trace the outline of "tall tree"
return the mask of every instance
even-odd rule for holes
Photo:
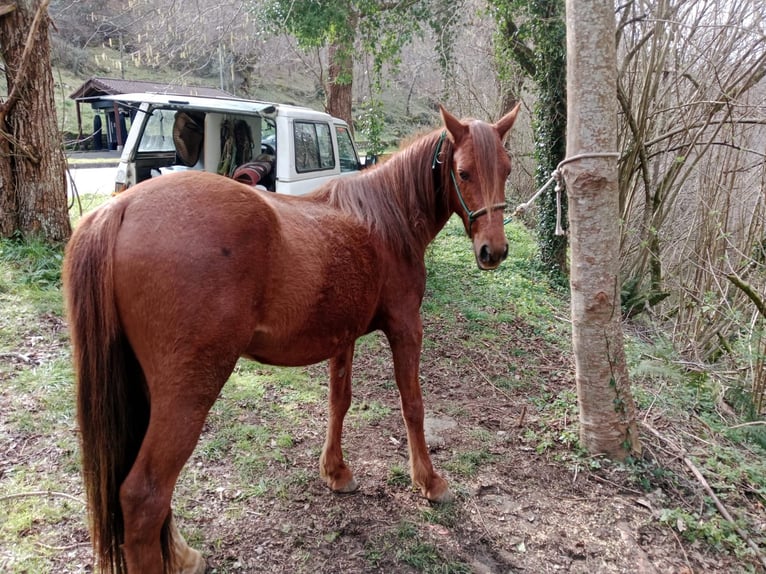
[[[537,96],[533,121],[536,168],[535,180],[538,188],[545,184],[564,156],[566,141],[566,45],[564,15],[564,0],[490,0],[498,27],[496,38],[496,55],[499,60],[501,73],[507,69],[507,63],[512,62],[534,81]],[[567,272],[567,238],[562,235],[555,235],[557,213],[556,196],[551,186],[542,196],[539,203],[538,238],[541,262],[544,268],[555,276],[565,277]],[[566,199],[562,198],[562,218],[566,218]],[[519,94],[508,94],[508,106]]]
[[[591,452],[621,458],[640,451],[635,412],[624,355],[620,307],[619,256],[619,196],[616,146],[617,122],[615,22],[613,5],[599,0],[566,0],[567,41],[567,82],[568,104],[567,162],[562,168],[569,197],[569,212],[572,265],[571,280],[572,334],[581,425],[581,442]]]
[[[47,10],[48,0],[16,0],[15,4],[3,4],[4,14],[0,15],[0,55],[4,61],[8,95],[0,104],[0,235],[7,236],[20,232],[23,236],[35,235],[54,242],[67,240],[71,231],[68,215],[65,174],[66,165],[57,124],[53,81],[50,64],[49,16]]]
[[[326,112],[346,120],[352,126],[352,101],[355,57],[360,53],[372,55],[375,78],[373,82],[379,84],[383,65],[397,65],[402,47],[426,26],[439,30],[442,37],[448,34],[455,18],[446,18],[445,14],[453,15],[460,10],[462,2],[451,0],[412,0],[385,2],[365,0],[336,0],[321,2],[314,0],[272,0],[270,18],[279,28],[295,37],[299,45],[305,49],[326,49],[328,63],[326,72],[319,73],[323,86]]]

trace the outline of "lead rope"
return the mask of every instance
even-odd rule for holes
[[[555,236],[564,236],[566,233],[561,224],[561,217],[562,207],[561,196],[563,177],[561,169],[565,164],[588,158],[613,157],[620,158],[619,152],[592,152],[574,155],[561,161],[551,175],[547,182],[526,202],[516,207],[513,214],[514,217],[522,215],[554,181],[556,184],[555,189],[556,195],[556,223]],[[509,218],[504,222],[506,223],[511,219]]]

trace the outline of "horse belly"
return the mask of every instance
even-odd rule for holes
[[[321,337],[314,333],[306,333],[305,336],[295,335],[286,338],[281,337],[266,329],[257,328],[246,351],[242,356],[267,364],[283,366],[304,366],[313,364],[323,361],[340,354],[351,345],[363,332],[348,331],[340,333],[331,333]]]
[[[281,280],[279,287],[270,291],[271,298],[260,303],[261,311],[246,353],[260,362],[292,366],[312,364],[336,356],[352,345],[357,338],[368,332],[378,309],[382,284],[375,250],[362,240],[341,241],[340,237],[324,236],[320,242],[315,235],[313,243],[299,241],[294,244],[298,246],[285,261],[290,261],[289,265],[276,274]]]

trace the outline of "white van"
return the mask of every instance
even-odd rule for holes
[[[273,192],[295,195],[308,193],[331,178],[358,172],[361,166],[354,141],[346,123],[325,113],[302,107],[248,100],[144,93],[106,96],[126,106],[133,106],[133,118],[117,172],[115,187],[117,193],[146,179],[179,170],[196,169],[217,173],[251,183]]]

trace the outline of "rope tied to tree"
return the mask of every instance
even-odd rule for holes
[[[590,152],[575,155],[562,160],[553,171],[551,175],[544,185],[526,202],[517,206],[513,214],[514,217],[522,215],[539,197],[552,183],[556,183],[554,190],[556,193],[556,227],[554,232],[556,236],[565,236],[566,232],[561,225],[562,208],[561,193],[564,187],[564,179],[560,169],[566,164],[584,159],[613,157],[620,158],[620,152]]]

